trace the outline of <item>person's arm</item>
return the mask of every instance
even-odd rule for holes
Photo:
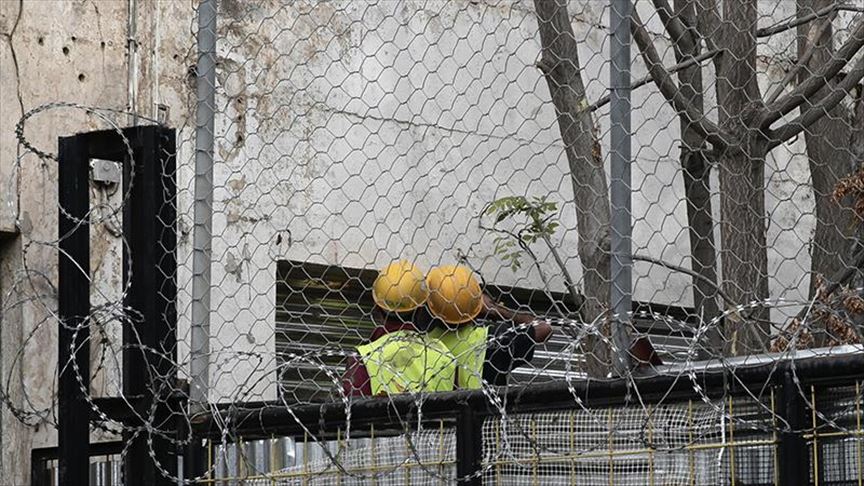
[[[487,319],[501,321],[512,321],[517,325],[534,323],[534,337],[538,343],[546,342],[552,333],[552,326],[547,322],[537,322],[537,317],[529,313],[520,312],[514,311],[496,302],[487,294],[483,294],[483,301],[485,314]]]
[[[514,311],[494,301],[491,297],[486,294],[483,294],[483,302],[486,318],[490,320],[502,321],[507,320],[513,321],[518,324],[528,324],[536,318],[528,313],[522,313]]]

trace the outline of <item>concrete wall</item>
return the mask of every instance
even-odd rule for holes
[[[468,252],[490,282],[529,287],[540,286],[537,272],[527,264],[515,274],[494,257],[491,237],[478,228],[478,215],[491,200],[508,195],[546,196],[562,204],[562,227],[555,238],[574,276],[580,276],[567,164],[545,82],[534,65],[540,51],[531,2],[427,2],[422,8],[386,1],[370,7],[361,2],[285,6],[285,2],[222,0],[219,22],[212,302],[213,400],[273,398],[275,263],[279,258],[375,269],[402,255],[426,265],[455,261],[459,251]],[[12,235],[1,242],[2,375],[16,405],[47,412],[26,429],[3,408],[1,476],[26,484],[30,448],[54,443],[50,406],[56,373],[55,292],[57,251],[50,243],[57,238],[56,162],[23,154],[14,139],[14,125],[24,112],[47,102],[66,101],[119,110],[130,108],[155,119],[161,105],[169,109],[168,123],[178,129],[180,360],[187,360],[191,270],[194,78],[188,74],[195,61],[194,2],[131,1],[0,2],[0,232]],[[677,162],[678,124],[673,113],[651,85],[634,92],[634,250],[679,264],[689,265],[684,193]],[[806,292],[809,258],[805,249],[813,227],[812,200],[802,142],[775,150],[765,176],[769,184],[771,295],[793,297]],[[607,87],[605,12],[596,1],[573,0],[571,8],[590,100],[602,97]],[[106,302],[118,298],[120,240],[102,223],[93,228],[94,297]],[[27,125],[27,139],[44,150],[55,151],[56,137],[105,126],[77,110],[54,110],[34,117]],[[690,305],[689,279],[637,263],[634,290],[636,299]],[[783,76],[782,65],[794,56],[792,33],[772,39],[759,50],[763,85]],[[94,380],[94,394],[111,392],[120,384],[115,367]],[[794,13],[794,3],[766,4],[764,25]],[[560,289],[561,277],[547,253],[538,247],[542,267]],[[597,116],[605,154],[608,148],[608,113],[602,109]],[[132,4],[137,53],[126,48]],[[669,45],[658,35],[658,49],[668,64],[675,63]],[[657,17],[644,12],[652,32],[662,32]],[[705,83],[708,102],[714,99],[711,77]],[[116,326],[105,322],[106,335],[116,335]],[[633,77],[645,74],[637,60]],[[93,201],[108,197],[93,190]]]
[[[56,263],[59,256],[52,242],[57,239],[57,163],[25,153],[15,142],[14,127],[23,113],[46,103],[61,101],[119,110],[135,107],[141,115],[156,117],[158,103],[171,107],[169,122],[176,127],[186,127],[193,93],[185,77],[194,47],[191,27],[194,15],[191,2],[53,1],[0,1],[0,233],[7,236],[0,239],[0,285],[2,308],[2,386],[16,407],[41,413],[28,419],[32,426],[23,428],[5,405],[2,409],[2,459],[0,471],[4,484],[29,484],[30,447],[43,447],[55,444],[52,398],[56,382],[56,322],[51,315],[56,311]],[[118,299],[120,241],[102,223],[91,228],[91,267],[94,273],[93,302]],[[57,153],[57,137],[108,126],[76,109],[57,109],[34,116],[26,126],[27,139],[42,150]],[[131,76],[137,86],[130,94],[127,41],[130,2],[136,9],[135,16],[138,63]],[[93,395],[108,393],[118,384],[116,366],[94,378]],[[117,123],[124,126],[130,121],[124,116],[117,116]],[[91,204],[104,196],[93,190]],[[106,332],[112,334],[111,324],[106,324]]]

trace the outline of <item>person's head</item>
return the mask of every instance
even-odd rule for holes
[[[482,290],[479,282],[470,269],[460,265],[445,265],[430,269],[426,279],[429,294],[427,304],[429,311],[433,317],[438,319],[450,327],[470,323],[480,314],[484,307]]]
[[[379,272],[378,276],[373,284],[372,295],[375,305],[373,312],[373,319],[380,324],[390,321],[398,320],[404,323],[414,323],[421,318],[424,313],[423,306],[428,299],[429,293],[423,273],[413,264],[405,260],[399,260],[390,264]]]

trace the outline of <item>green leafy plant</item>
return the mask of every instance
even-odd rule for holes
[[[485,229],[498,233],[494,241],[494,253],[510,266],[513,271],[521,269],[523,253],[527,252],[534,257],[528,246],[540,239],[547,241],[554,234],[559,225],[556,219],[558,212],[558,204],[547,200],[546,196],[540,197],[528,198],[521,196],[509,196],[495,200],[486,207],[482,214],[494,218],[492,226]],[[510,230],[502,229],[501,224],[508,220],[516,222],[516,230]]]
[[[494,241],[494,254],[502,259],[514,272],[522,267],[522,257],[527,254],[543,282],[545,289],[550,289],[549,280],[531,246],[540,239],[545,244],[555,261],[562,275],[574,309],[581,309],[585,299],[580,295],[573,279],[569,272],[557,246],[553,243],[552,238],[560,224],[557,219],[558,213],[558,202],[548,201],[545,196],[529,198],[521,196],[507,196],[489,203],[481,213],[480,228],[496,234]],[[492,218],[492,226],[484,226],[482,217]],[[516,223],[504,226],[505,222]]]

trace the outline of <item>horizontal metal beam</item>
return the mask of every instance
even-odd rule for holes
[[[196,436],[221,441],[223,431],[219,424],[230,423],[229,438],[240,436],[247,440],[281,435],[288,436],[303,435],[304,428],[326,435],[345,427],[346,411],[342,401],[287,407],[284,401],[238,403],[215,406],[219,413],[205,412],[192,417],[192,427]],[[694,371],[698,385],[710,396],[741,395],[746,393],[765,394],[764,385],[780,379],[786,371],[794,372],[802,383],[841,384],[850,383],[864,375],[864,352],[841,356],[832,356],[768,362],[737,368],[705,369]],[[422,415],[424,419],[454,418],[461,406],[470,406],[480,416],[496,416],[500,411],[491,405],[482,391],[459,391],[424,395],[421,402],[411,395],[397,395],[387,398],[364,398],[351,403],[351,429],[358,430],[365,424],[375,423],[376,430],[391,427],[398,428]],[[613,406],[626,404],[625,396],[633,395],[626,379],[606,380],[573,380],[570,384],[560,381],[534,385],[498,389],[509,413],[574,409],[576,405],[573,392],[589,407]],[[631,386],[638,390],[640,398],[650,403],[662,400],[670,402],[702,398],[694,390],[694,383],[683,371],[671,374],[632,378]]]

